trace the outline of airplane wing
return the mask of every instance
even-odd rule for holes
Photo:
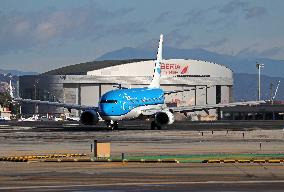
[[[188,106],[174,107],[169,107],[163,106],[160,108],[154,108],[156,107],[145,109],[141,111],[142,115],[149,116],[153,115],[163,110],[169,110],[173,112],[178,112],[183,113],[187,112],[204,111],[205,111],[207,114],[209,109],[213,109],[220,108],[238,106],[243,106],[248,105],[250,106],[262,104],[269,102],[269,101],[262,100],[260,101],[253,101],[241,102],[237,102],[222,104],[217,104],[199,105]]]
[[[20,102],[35,104],[41,104],[48,105],[52,106],[59,107],[67,108],[68,110],[72,109],[81,110],[89,110],[87,109],[97,110],[97,107],[93,106],[89,106],[74,104],[63,103],[57,102],[44,101],[38,100],[25,99],[19,98],[14,98],[13,101]]]
[[[260,101],[256,101],[238,102],[220,104],[216,104],[200,105],[187,106],[181,107],[169,107],[169,111],[170,110],[174,112],[182,112],[180,113],[187,112],[202,111],[206,111],[210,109],[222,108],[226,107],[241,106],[249,105],[249,106],[261,104],[269,102],[269,101],[262,100]]]

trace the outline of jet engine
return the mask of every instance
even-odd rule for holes
[[[99,116],[97,112],[93,110],[87,110],[83,112],[80,117],[80,122],[84,124],[85,125],[93,125],[97,124],[99,120]]]
[[[155,123],[160,126],[169,125],[167,124],[172,124],[174,121],[175,120],[174,117],[173,113],[172,113],[169,111],[163,111],[156,113],[155,118]]]

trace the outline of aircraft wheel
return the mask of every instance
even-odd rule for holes
[[[154,120],[153,122],[152,120],[151,125],[151,130],[155,130],[156,126],[157,126]]]
[[[107,128],[110,130],[114,130],[114,123],[113,123],[110,121],[106,121]]]
[[[117,130],[118,128],[118,122],[114,122],[113,126],[113,130]]]

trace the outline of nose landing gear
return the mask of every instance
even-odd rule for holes
[[[156,130],[161,130],[161,126],[157,125],[158,124],[154,121],[152,121],[151,124],[151,130],[153,130],[158,129]]]
[[[118,122],[116,121],[111,121],[113,120],[109,121],[106,121],[107,127],[111,130],[117,130],[118,128]]]

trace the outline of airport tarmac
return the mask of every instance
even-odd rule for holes
[[[0,146],[1,156],[65,153],[85,153],[91,156],[90,145],[94,140],[111,142],[112,156],[118,157],[124,152],[126,157],[148,155],[181,155],[198,154],[202,155],[215,154],[284,154],[284,138],[283,121],[248,122],[201,122],[178,122],[164,130],[149,130],[148,124],[138,122],[128,122],[122,125],[122,129],[117,131],[108,131],[101,125],[93,127],[80,126],[75,123],[62,125],[45,123],[37,124],[1,124],[0,129]],[[248,191],[283,191],[284,183],[284,164],[261,164],[233,164],[229,163],[215,164],[189,163],[170,164],[150,163],[99,163],[91,162],[61,163],[23,162],[0,162],[0,190],[5,191],[114,191]]]

